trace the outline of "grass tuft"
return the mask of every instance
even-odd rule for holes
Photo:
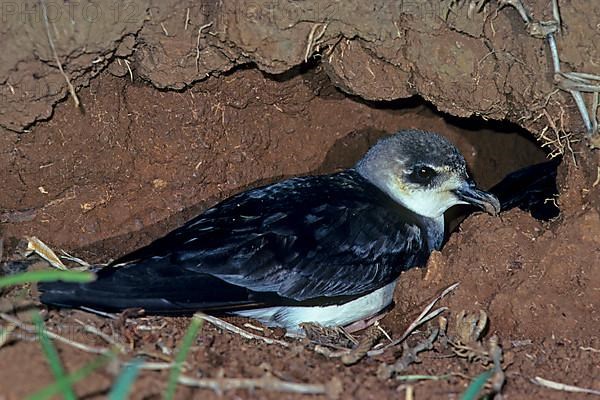
[[[44,354],[47,360],[51,370],[56,380],[64,379],[65,373],[57,351],[52,342],[45,333],[44,324],[40,315],[36,312],[33,316],[33,322],[35,323],[38,333],[38,337]],[[65,400],[76,400],[77,398],[71,385],[67,384],[62,387],[61,389]]]
[[[48,270],[41,270],[39,271],[31,271],[7,276],[0,278],[0,288],[15,285],[38,282],[51,282],[55,281],[76,282],[83,283],[93,281],[96,275],[90,272],[78,271]]]
[[[84,379],[97,369],[108,363],[115,355],[111,353],[99,356],[71,374],[66,375],[28,397],[27,400],[45,400],[56,396],[58,393],[63,392],[65,387],[70,387],[75,383],[83,379]]]
[[[168,380],[167,389],[166,388],[164,399],[167,400],[172,400],[175,394],[177,382],[181,371],[182,365],[186,358],[191,346],[203,324],[203,319],[197,316],[193,316],[191,322],[186,331],[180,348],[175,359],[175,363],[171,369]]]
[[[478,399],[479,394],[484,387],[487,381],[491,376],[493,372],[492,370],[487,370],[476,377],[467,388],[465,392],[461,395],[460,400],[474,400]]]
[[[135,359],[131,362],[126,364],[126,365],[118,376],[116,381],[113,385],[108,397],[109,400],[126,400],[128,397],[134,382],[139,372],[142,361],[141,359]]]

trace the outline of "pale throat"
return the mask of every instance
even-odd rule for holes
[[[397,179],[389,178],[385,182],[385,191],[396,201],[412,211],[422,216],[434,219],[442,218],[446,210],[454,205],[458,204],[459,200],[449,191],[443,190],[434,190],[414,189],[401,182]]]
[[[424,191],[412,192],[407,192],[406,186],[392,185],[385,191],[396,201],[417,214],[423,217],[423,221],[428,227],[427,231],[428,233],[427,238],[429,249],[439,250],[443,242],[445,229],[444,218],[444,213],[448,208],[457,203],[456,199],[452,196],[445,196],[441,193],[432,194]]]
[[[427,239],[429,248],[439,250],[444,238],[444,212],[453,205],[458,204],[457,199],[448,192],[444,195],[436,191],[437,196],[421,191],[413,191],[405,184],[400,181],[393,175],[389,174],[373,173],[373,171],[365,168],[358,171],[381,190],[398,203],[417,214],[423,217],[423,221],[428,225],[429,234]]]

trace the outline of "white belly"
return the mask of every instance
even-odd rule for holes
[[[283,327],[290,333],[296,333],[301,332],[300,323],[310,322],[325,326],[344,326],[374,315],[392,303],[396,281],[395,281],[369,294],[346,303],[339,305],[305,307],[301,306],[280,306],[234,312],[234,314],[255,319],[270,327]]]

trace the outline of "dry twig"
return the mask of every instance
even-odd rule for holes
[[[219,394],[229,390],[237,390],[244,389],[248,390],[259,389],[278,392],[302,394],[323,394],[335,399],[339,397],[341,390],[341,383],[338,381],[333,381],[327,384],[309,384],[288,382],[279,379],[268,373],[264,377],[252,379],[250,378],[208,378],[197,379],[183,375],[179,376],[178,382],[183,385],[201,388],[210,389]]]
[[[561,383],[549,380],[540,377],[536,377],[533,379],[531,379],[531,382],[537,385],[553,389],[567,392],[578,393],[584,393],[589,394],[596,395],[600,396],[600,390],[589,389]]]
[[[365,333],[361,338],[357,346],[341,357],[342,363],[345,365],[351,365],[355,364],[362,359],[383,336],[385,331],[381,330],[378,322],[375,322]]]
[[[15,325],[26,332],[32,334],[45,334],[50,338],[60,342],[90,353],[99,354],[106,354],[110,353],[110,349],[92,346],[91,346],[75,341],[66,338],[46,329],[39,331],[35,326],[27,324],[23,322],[16,318],[4,313],[0,313],[0,318],[6,321]]]
[[[258,340],[262,341],[268,344],[276,344],[280,345],[284,347],[289,347],[289,344],[287,342],[275,339],[268,338],[248,332],[232,324],[215,317],[201,313],[194,314],[199,318],[200,318],[212,324],[217,327],[239,335],[247,339],[251,339]]]
[[[437,338],[440,331],[439,328],[434,328],[429,337],[422,341],[412,348],[408,346],[407,342],[404,342],[403,347],[403,353],[400,359],[398,359],[395,363],[390,365],[386,364],[381,364],[377,373],[378,377],[383,380],[388,379],[395,374],[404,370],[413,363],[420,363],[418,356],[419,353],[433,348],[433,344]]]
[[[367,354],[370,356],[380,355],[387,349],[401,343],[419,326],[435,317],[448,308],[442,307],[430,312],[434,305],[441,299],[458,287],[460,283],[458,282],[447,288],[439,295],[430,302],[416,319],[411,324],[406,330],[401,337],[380,349],[372,350]]]

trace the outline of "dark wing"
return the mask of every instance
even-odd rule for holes
[[[490,192],[497,196],[500,202],[502,211],[505,211],[517,207],[532,214],[536,219],[549,220],[558,216],[560,211],[554,202],[549,200],[558,196],[558,191],[556,183],[557,173],[557,168],[560,162],[558,158],[546,162],[525,167],[509,174],[500,182],[490,189]]]
[[[99,279],[89,286],[110,282],[124,291],[146,286],[145,296],[164,298],[174,295],[179,303],[206,304],[205,298],[200,281],[219,281],[236,291],[235,301],[220,301],[225,304],[307,304],[313,302],[326,305],[338,297],[353,298],[372,291],[396,279],[402,270],[424,263],[429,253],[424,232],[416,216],[396,203],[352,170],[329,176],[295,178],[272,185],[248,191],[224,201],[155,242],[118,260],[100,272]],[[175,284],[196,281],[195,286]],[[224,297],[229,296],[228,291],[222,288]],[[164,286],[169,279],[173,279],[168,286]]]

